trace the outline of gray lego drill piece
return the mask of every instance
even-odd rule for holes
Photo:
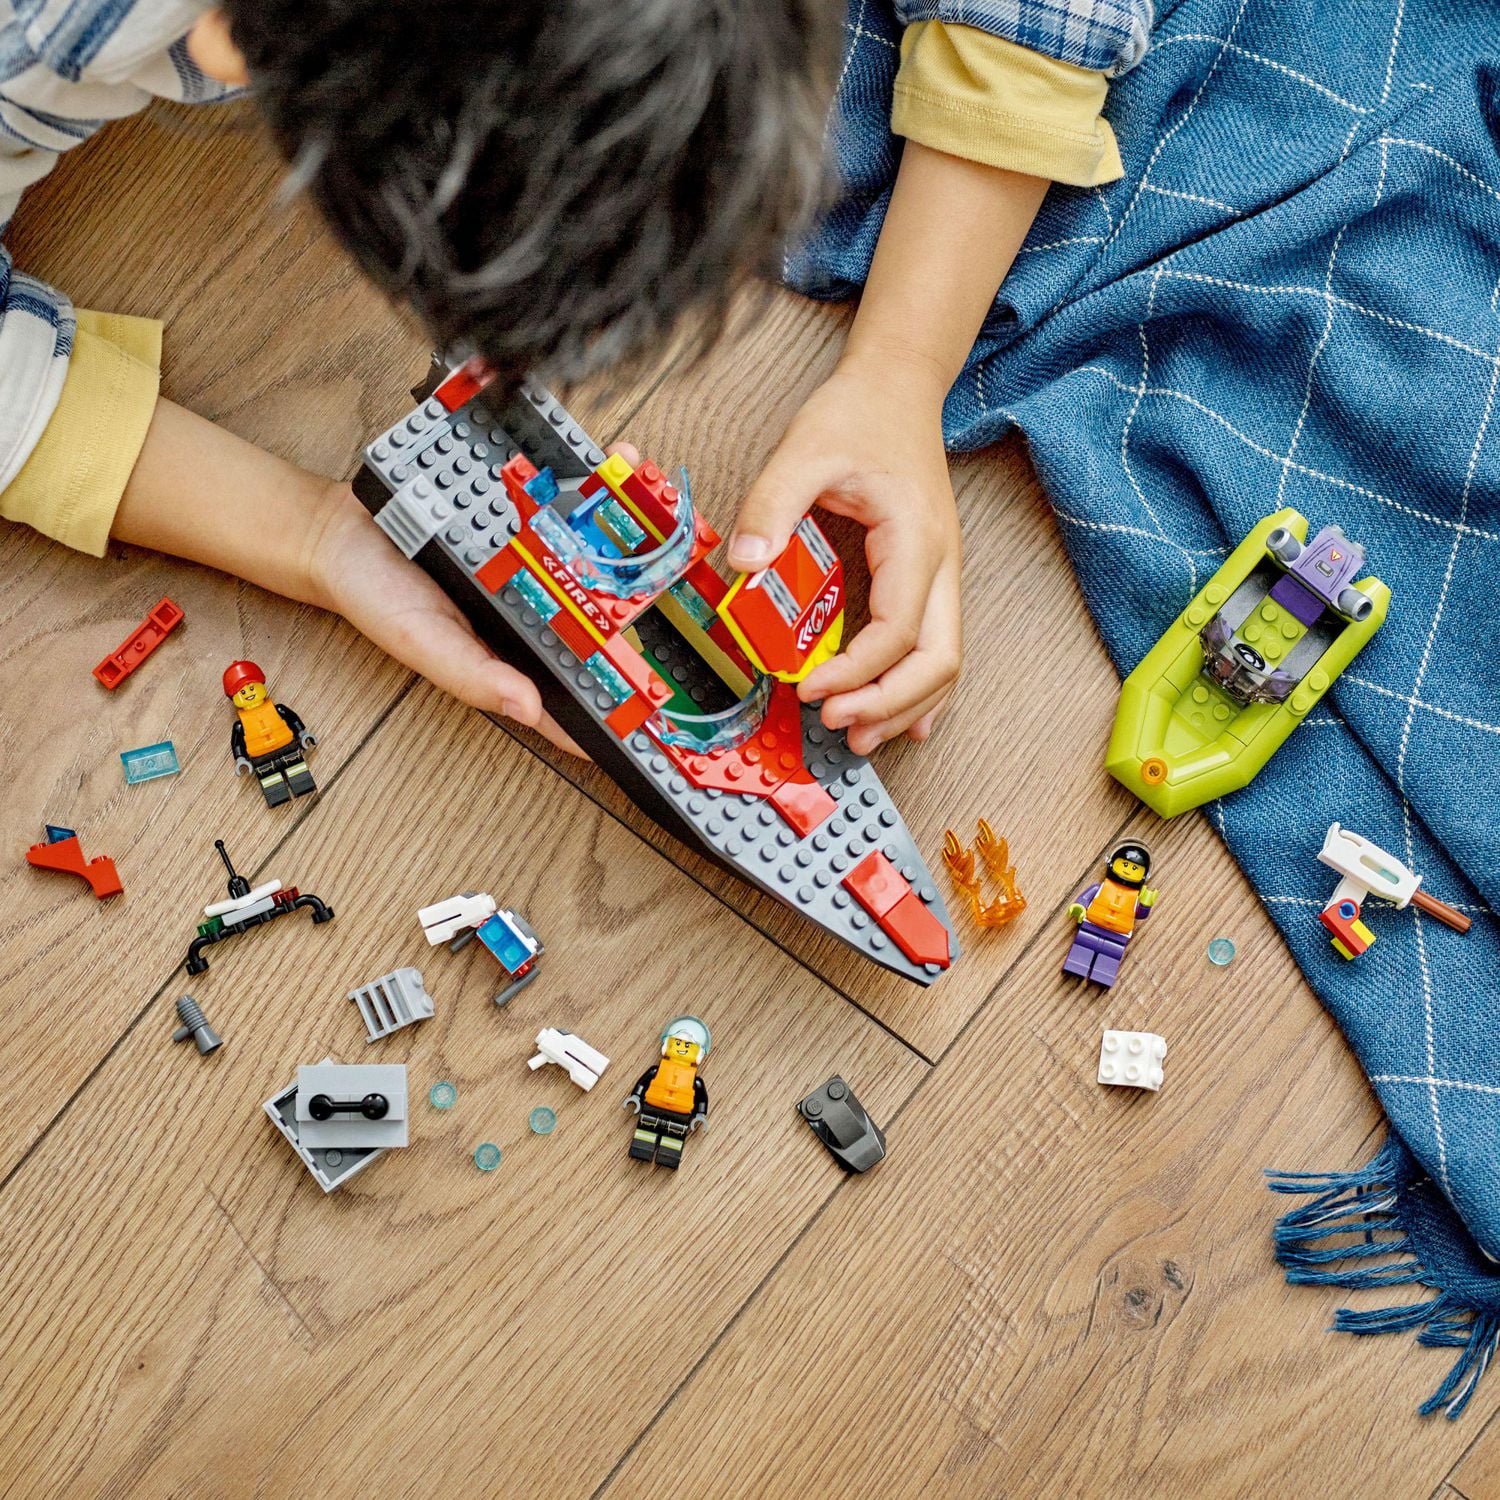
[[[512,582],[492,596],[473,576],[520,528],[498,471],[520,450],[539,468],[552,467],[560,483],[589,474],[606,456],[548,392],[529,382],[507,413],[508,429],[487,409],[483,392],[451,416],[432,398],[368,446],[357,487],[379,522],[393,503],[401,506],[405,534],[430,538],[419,558],[497,650],[507,634],[519,637],[623,755],[641,786],[623,778],[621,767],[600,763],[645,810],[728,869],[801,912],[872,960],[923,985],[933,982],[943,968],[911,962],[840,882],[871,850],[880,849],[950,934],[950,964],[959,954],[943,898],[894,805],[866,760],[850,751],[843,733],[823,728],[814,705],[802,708],[804,764],[839,806],[811,835],[800,836],[765,799],[693,787],[644,729],[616,741],[603,722],[616,703],[609,692],[527,603]],[[721,707],[724,689],[690,649],[672,647],[670,632],[652,626],[649,610],[638,624],[648,651],[695,699]],[[382,508],[365,479],[368,475],[390,496]]]
[[[366,1146],[337,1145],[318,1147],[311,1146],[304,1138],[303,1122],[297,1118],[298,1084],[294,1083],[264,1103],[263,1108],[280,1133],[286,1138],[324,1193],[333,1192],[391,1149],[388,1145]],[[401,1091],[403,1118],[405,1114],[405,1071],[403,1066]],[[322,1068],[336,1067],[332,1059],[324,1058]]]
[[[404,1027],[432,1017],[434,1013],[434,1000],[425,990],[423,976],[416,967],[405,967],[384,975],[350,992],[349,997],[357,1006],[368,1033],[368,1041],[372,1043]]]

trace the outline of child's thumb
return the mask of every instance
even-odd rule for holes
[[[729,540],[727,557],[730,567],[740,572],[756,572],[769,566],[788,544],[793,530],[810,508],[817,494],[800,465],[777,454],[772,458],[744,499]]]

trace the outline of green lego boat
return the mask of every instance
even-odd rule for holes
[[[1171,817],[1246,786],[1303,719],[1384,622],[1390,599],[1390,589],[1376,577],[1355,578],[1365,568],[1366,550],[1335,526],[1326,526],[1308,543],[1308,520],[1287,507],[1265,518],[1250,532],[1124,682],[1106,761],[1108,772],[1162,817]]]

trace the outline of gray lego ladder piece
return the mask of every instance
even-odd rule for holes
[[[405,967],[381,976],[350,992],[349,999],[355,1003],[367,1030],[369,1042],[373,1043],[404,1027],[432,1017],[434,1013],[434,1001],[425,989],[422,973],[416,967]]]
[[[923,985],[945,971],[910,961],[840,882],[873,849],[882,851],[950,934],[950,965],[960,954],[943,899],[895,806],[866,760],[850,751],[843,733],[823,728],[814,705],[802,707],[804,764],[838,806],[812,834],[802,837],[763,799],[693,787],[643,728],[619,742],[603,723],[615,700],[510,583],[491,595],[474,575],[520,528],[498,471],[518,450],[562,480],[584,476],[605,459],[603,451],[547,391],[529,383],[502,417],[494,415],[481,393],[451,416],[432,398],[368,446],[355,490],[378,520],[396,494],[406,507],[416,503],[415,477],[426,480],[417,526],[430,536],[416,558],[466,615],[482,639],[536,680],[550,709],[645,812],[718,864],[809,917],[873,961]],[[699,701],[710,695],[704,667],[688,649],[673,651],[669,635],[647,620],[642,616],[642,637],[670,675]]]

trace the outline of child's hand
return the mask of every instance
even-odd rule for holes
[[[535,683],[497,658],[475,635],[459,610],[423,571],[400,554],[345,485],[335,485],[327,498],[328,515],[315,537],[309,568],[318,602],[339,613],[371,641],[445,691],[473,707],[531,726],[563,750],[580,756],[583,752],[544,710]]]
[[[860,755],[904,732],[917,741],[927,738],[961,668],[960,531],[941,433],[942,391],[932,372],[914,368],[907,379],[893,360],[872,369],[848,357],[803,406],[742,505],[729,545],[729,564],[748,573],[765,567],[785,548],[796,525],[814,504],[858,521],[867,528],[866,551],[871,576],[870,621],[838,656],[818,667],[797,689],[803,701],[823,699],[822,720],[829,728],[847,728],[850,747]]]

